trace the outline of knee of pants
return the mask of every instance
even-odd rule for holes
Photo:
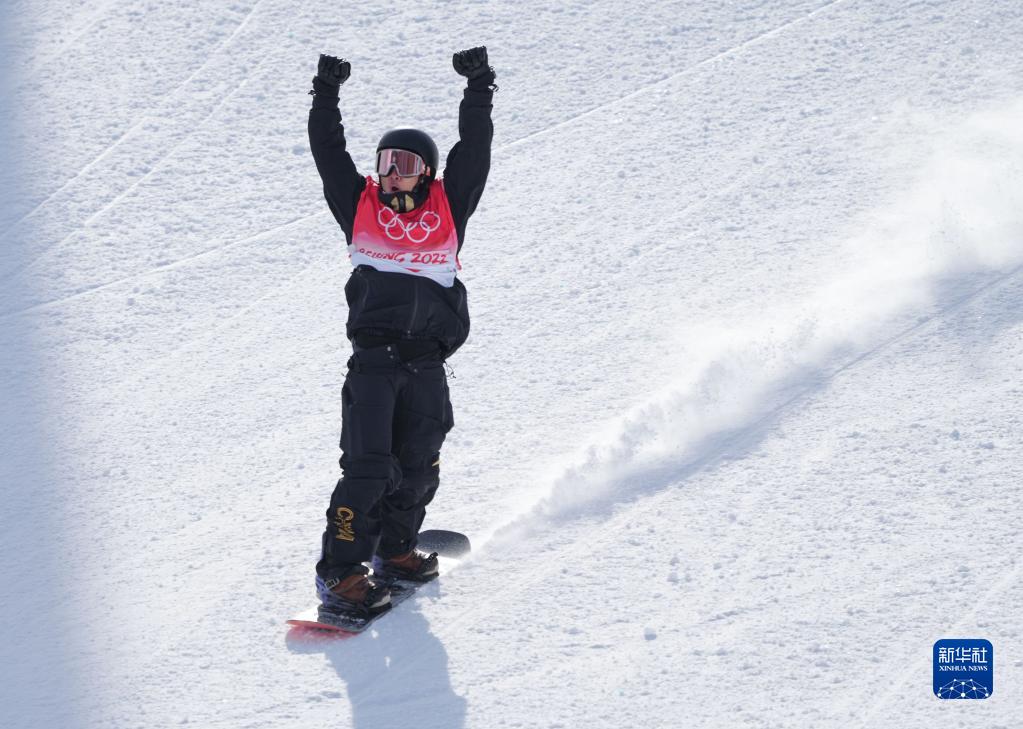
[[[408,501],[410,505],[420,503],[427,494],[435,492],[439,484],[440,457],[438,452],[413,460],[406,457],[401,460],[402,480],[395,495],[403,501]]]
[[[432,501],[438,487],[439,483],[435,481],[431,483],[418,484],[416,488],[409,488],[404,481],[403,486],[388,497],[386,501],[386,507],[390,509],[407,510],[424,507]]]
[[[396,414],[394,436],[394,449],[404,467],[419,468],[419,462],[433,457],[431,462],[436,460],[436,454],[441,451],[447,434],[454,426],[450,401],[446,397],[442,403],[432,402],[427,410],[430,414],[409,409],[399,410]]]

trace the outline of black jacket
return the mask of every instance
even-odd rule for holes
[[[419,342],[419,353],[430,347],[439,348],[441,357],[447,357],[463,344],[470,330],[465,286],[458,279],[450,289],[422,276],[379,271],[362,264],[353,271],[345,288],[349,309],[347,337],[354,342],[370,341],[374,344],[390,341]],[[491,117],[494,75],[490,73],[469,82],[459,108],[459,140],[448,153],[443,175],[444,185],[456,228],[460,250],[464,241],[466,223],[478,204],[488,176],[493,128]],[[367,183],[347,151],[336,90],[314,78],[314,97],[308,120],[310,147],[323,184],[324,195],[331,211],[351,245],[356,208]]]

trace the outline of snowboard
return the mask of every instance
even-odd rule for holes
[[[357,615],[323,610],[319,604],[285,621],[295,628],[322,634],[334,634],[340,637],[355,635],[364,631],[399,605],[414,595],[419,589],[433,581],[421,582],[393,579],[385,580],[391,592],[391,608],[383,612],[370,615]],[[419,533],[417,549],[426,552],[437,552],[441,574],[456,564],[472,550],[469,539],[461,533],[444,530],[426,530]]]

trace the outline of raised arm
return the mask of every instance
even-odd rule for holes
[[[347,61],[321,54],[310,94],[314,96],[308,120],[308,133],[311,151],[323,184],[324,194],[331,211],[350,243],[357,204],[365,185],[365,179],[359,174],[347,149],[338,103],[340,86],[349,78],[351,67]]]
[[[448,153],[444,175],[444,184],[457,230],[460,248],[463,241],[467,220],[475,210],[484,189],[489,172],[493,127],[491,117],[495,72],[489,65],[486,47],[479,47],[454,53],[453,65],[457,73],[467,78],[467,85],[459,109],[459,140]]]

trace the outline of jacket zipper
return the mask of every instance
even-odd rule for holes
[[[358,314],[361,316],[365,309],[365,305],[368,298],[369,290],[369,280],[358,267],[354,270],[359,276],[363,284],[363,290],[359,301]]]
[[[463,297],[463,292],[460,288],[457,292],[457,301],[456,314],[460,313],[462,307]]]
[[[411,335],[415,327],[415,323],[417,315],[419,302],[419,286],[417,281],[413,287],[413,302],[412,311],[409,322],[409,326],[405,334]]]

